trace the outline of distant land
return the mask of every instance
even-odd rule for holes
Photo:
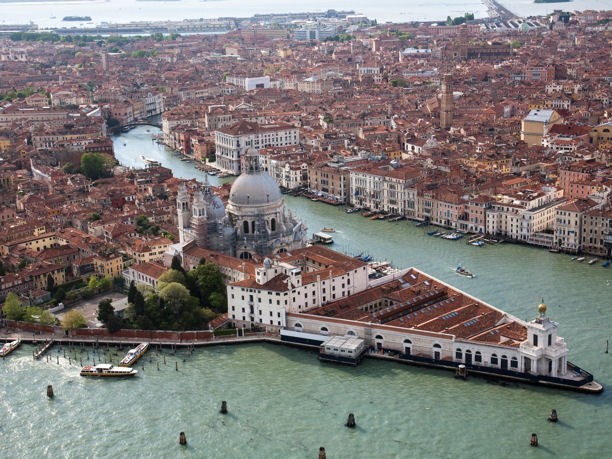
[[[534,3],[556,3],[569,2],[572,0],[534,0]]]

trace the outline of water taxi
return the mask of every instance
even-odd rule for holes
[[[129,350],[124,358],[120,361],[119,366],[122,367],[127,367],[131,366],[137,362],[146,352],[150,344],[145,342],[140,344],[135,348]]]
[[[332,244],[333,242],[333,237],[330,235],[326,233],[322,232],[318,232],[313,234],[313,239],[312,239],[314,243],[327,244]]]
[[[137,374],[137,370],[130,367],[116,367],[111,364],[106,363],[104,364],[100,364],[93,366],[85,366],[81,369],[80,374],[82,376],[105,377],[126,377],[133,376]]]
[[[4,344],[0,350],[0,357],[4,358],[5,357],[7,356],[20,346],[21,342],[20,339],[18,339]]]
[[[147,166],[153,167],[157,167],[161,166],[161,162],[150,158],[148,158],[143,155],[141,155],[141,159],[144,161]]]
[[[335,229],[331,227],[325,227],[320,231],[328,233],[332,233],[335,232]]]

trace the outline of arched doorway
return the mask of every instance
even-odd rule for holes
[[[441,345],[437,344],[434,344],[433,347],[433,359],[436,360],[440,360],[441,358]]]
[[[471,365],[472,363],[472,351],[470,350],[466,350],[465,353],[465,364],[467,365]]]
[[[376,348],[378,350],[384,349],[383,348],[384,339],[382,335],[379,334],[375,336]]]
[[[407,356],[411,355],[412,342],[410,339],[406,339],[403,341],[404,345],[404,354],[409,355]]]
[[[500,363],[501,369],[506,370],[508,369],[508,359],[506,355],[502,355],[501,358]]]

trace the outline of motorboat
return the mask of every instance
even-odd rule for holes
[[[150,344],[145,342],[140,344],[135,348],[129,350],[124,358],[120,361],[119,366],[122,367],[127,367],[131,366],[137,362],[146,352]]]
[[[474,278],[476,276],[475,275],[463,267],[459,266],[455,269],[455,271],[456,273],[462,276],[470,278]]]

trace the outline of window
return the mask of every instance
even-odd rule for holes
[[[356,333],[352,330],[348,330],[350,331],[347,331],[346,335],[349,336],[356,336]]]
[[[329,333],[329,331],[327,327],[324,326],[320,328],[320,334],[324,335],[328,335]]]
[[[491,365],[498,365],[498,358],[496,354],[492,354],[491,357]]]
[[[510,366],[512,368],[518,368],[518,361],[516,357],[512,357],[511,359]]]
[[[552,344],[552,334],[549,334],[548,337],[548,346],[551,346]]]
[[[455,358],[458,360],[462,360],[463,357],[462,352],[462,351],[459,347],[456,351]]]
[[[533,344],[534,346],[538,346],[538,337],[535,333],[533,336]]]

